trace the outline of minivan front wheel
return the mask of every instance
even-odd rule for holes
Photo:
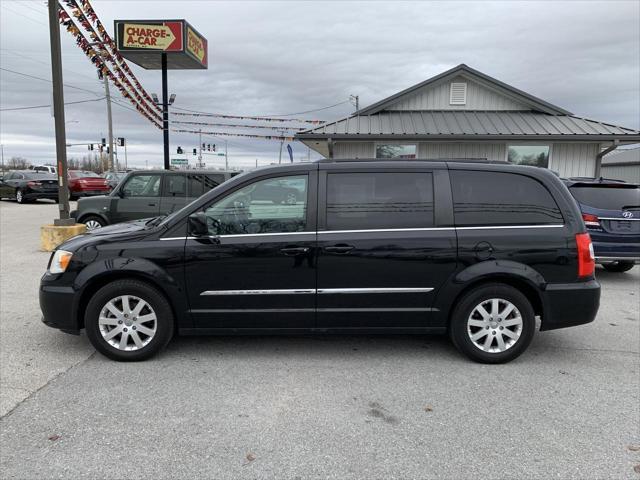
[[[85,327],[88,338],[96,349],[109,358],[119,361],[135,361],[144,360],[154,355],[166,346],[173,334],[174,322],[171,308],[164,295],[146,283],[136,280],[119,280],[102,287],[89,301],[85,314]]]
[[[81,223],[83,223],[86,225],[87,231],[91,231],[102,227],[106,225],[106,222],[100,217],[95,215],[91,215],[82,219]]]
[[[473,360],[483,363],[504,363],[514,359],[524,352],[532,340],[535,330],[535,315],[529,300],[518,290],[508,285],[495,283],[481,286],[470,291],[459,301],[452,315],[450,327],[450,336],[455,346],[463,353]]]

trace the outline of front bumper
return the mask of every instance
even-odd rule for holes
[[[42,322],[49,327],[56,328],[68,333],[78,333],[80,329],[75,304],[77,298],[75,290],[70,286],[63,286],[51,284],[47,284],[48,277],[53,277],[48,273],[43,276],[39,291],[39,297],[40,307],[43,314]]]
[[[542,294],[543,306],[542,331],[569,327],[589,323],[595,319],[599,308],[600,300],[600,285],[595,279],[590,281],[566,284],[548,284]]]

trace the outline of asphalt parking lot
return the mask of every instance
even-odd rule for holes
[[[1,320],[0,325],[0,475],[4,478],[456,478],[539,478],[640,479],[640,267],[620,275],[597,269],[603,289],[600,314],[594,324],[538,334],[526,354],[510,364],[495,366],[474,364],[462,357],[444,337],[429,336],[237,337],[176,338],[162,355],[141,364],[123,364],[110,361],[95,353],[84,336],[74,337],[45,327],[40,321],[37,293],[39,278],[46,266],[49,254],[38,251],[38,228],[55,217],[58,205],[41,203],[24,206],[2,200],[0,207]]]

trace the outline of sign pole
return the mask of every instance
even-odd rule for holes
[[[168,109],[168,95],[167,72],[167,54],[162,52],[161,57],[162,79],[162,104],[163,126],[164,156],[164,170],[170,170],[169,147],[169,132]]]
[[[55,125],[56,150],[58,185],[59,218],[54,220],[54,226],[66,226],[75,225],[75,220],[70,217],[68,181],[66,150],[66,138],[64,112],[63,82],[60,38],[58,14],[59,6],[58,1],[49,1],[48,6],[52,75],[54,121]]]

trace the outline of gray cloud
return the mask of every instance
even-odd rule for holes
[[[111,27],[114,18],[187,18],[209,41],[209,71],[170,71],[170,91],[177,94],[177,107],[232,114],[267,115],[304,111],[343,101],[352,93],[360,95],[361,105],[372,103],[462,62],[579,115],[634,128],[640,128],[640,3],[633,1],[573,2],[299,2],[113,2],[96,0],[93,4],[105,26]],[[0,6],[0,63],[1,67],[50,78],[46,9],[41,1],[1,1]],[[21,155],[36,161],[54,160],[53,125],[49,109],[1,112],[0,128],[6,156]],[[130,163],[160,165],[162,161],[162,134],[137,113],[114,105],[115,135],[128,138]],[[92,67],[67,33],[62,31],[65,83],[88,89],[91,93],[65,88],[65,101],[98,98],[104,94]],[[94,141],[106,135],[105,101],[67,106],[68,134],[70,143]],[[50,84],[1,71],[0,76],[0,105],[4,108],[50,103]],[[240,166],[277,160],[279,142],[228,138],[230,159]],[[149,92],[160,92],[160,73],[132,67]],[[350,104],[304,116],[325,119],[341,118],[354,110]],[[197,135],[171,134],[172,153],[178,145],[189,150],[197,145]],[[85,147],[72,147],[68,155],[79,156],[86,153]],[[306,156],[305,147],[294,143],[295,157]],[[209,139],[209,143],[221,144],[221,139]]]

